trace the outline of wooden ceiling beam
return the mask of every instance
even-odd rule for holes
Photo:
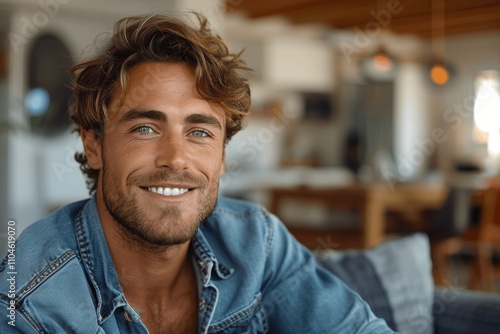
[[[239,11],[243,12],[251,18],[258,18],[275,15],[282,15],[288,11],[298,10],[324,3],[324,0],[254,0],[250,1],[240,0],[226,0],[226,8],[235,11]]]
[[[444,34],[454,34],[469,31],[474,31],[488,29],[500,28],[500,6],[485,7],[463,10],[447,13],[444,19]],[[432,29],[432,18],[428,15],[423,15],[398,19],[394,19],[390,27],[395,33],[411,33],[427,37],[440,34]]]
[[[238,0],[227,0],[228,6],[234,4],[234,10],[244,11],[249,17],[263,17],[273,15],[281,15],[296,24],[319,23],[342,29],[357,27],[363,30],[368,22],[376,20],[372,13],[387,9],[387,1],[371,0],[337,0],[333,2],[328,0],[254,0],[250,1]],[[497,28],[500,24],[500,0],[454,0],[445,2],[445,34],[452,34],[462,32]],[[419,1],[401,2],[402,9],[400,13],[391,15],[390,23],[388,28],[398,33],[413,34],[424,36],[432,36],[432,0],[420,0]]]
[[[349,2],[336,3],[329,6],[301,12],[288,13],[286,16],[294,22],[309,23],[307,22],[319,21],[324,23],[328,22],[334,25],[350,25],[365,24],[370,21],[374,20],[374,13],[387,12],[389,9],[387,5],[379,7],[371,1],[357,1],[355,7]],[[425,14],[430,12],[430,3],[426,4],[426,0],[418,3],[414,2],[405,5],[401,4],[394,9],[390,8],[391,14],[391,20],[394,18]]]
[[[368,1],[364,0],[357,3],[356,8],[344,2],[339,2],[331,3],[327,5],[319,7],[308,8],[304,10],[296,11],[291,11],[286,14],[286,16],[291,22],[299,24],[306,23],[311,23],[315,22],[319,23],[336,22],[363,22],[371,18],[370,11],[375,10],[376,8],[372,1]]]

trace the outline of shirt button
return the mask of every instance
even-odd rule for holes
[[[133,322],[133,321],[130,317],[128,313],[125,311],[124,310],[124,315],[125,319],[129,322]]]
[[[206,306],[205,300],[201,300],[199,304],[200,311],[204,311],[205,309],[205,304]]]
[[[199,261],[198,263],[201,269],[201,270],[205,270],[206,269],[206,265],[203,261]]]

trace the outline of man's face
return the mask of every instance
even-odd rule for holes
[[[110,119],[105,125],[103,142],[98,144],[92,136],[85,135],[86,151],[89,163],[94,169],[100,169],[97,197],[100,204],[104,203],[112,221],[126,231],[153,245],[171,245],[184,243],[192,238],[200,224],[213,210],[217,198],[219,177],[224,173],[225,116],[197,94],[193,71],[184,63],[155,63],[136,64],[129,72],[129,83],[125,92],[125,99],[121,101],[121,89],[115,92],[110,105]],[[95,147],[95,153],[86,147]]]

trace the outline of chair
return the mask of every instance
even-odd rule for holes
[[[479,225],[476,229],[471,229],[466,231],[463,236],[464,241],[475,242],[475,257],[469,281],[469,288],[480,288],[485,291],[494,291],[495,277],[500,277],[500,268],[495,268],[493,261],[494,248],[500,246],[500,179],[494,179],[484,193],[482,204],[482,210],[481,219]]]
[[[500,178],[496,178],[489,181],[487,188],[483,191],[481,203],[481,214],[479,222],[476,226],[471,226],[458,236],[450,237],[435,243],[434,242],[432,254],[434,265],[433,272],[436,284],[441,285],[446,285],[446,270],[449,256],[458,252],[467,244],[473,245],[475,252],[474,261],[470,271],[468,287],[472,289],[480,289],[486,291],[494,291],[495,276],[500,276],[500,268],[495,268],[493,261],[494,248],[500,246]]]

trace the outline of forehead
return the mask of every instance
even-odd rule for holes
[[[127,75],[127,81],[124,89],[118,84],[113,94],[110,106],[112,113],[110,119],[133,108],[146,109],[156,109],[161,111],[168,112],[169,107],[175,106],[182,109],[186,112],[192,111],[214,114],[225,124],[225,114],[222,108],[214,103],[202,98],[198,92],[196,85],[195,75],[193,69],[188,65],[184,63],[162,62],[144,62],[136,65],[129,69]],[[162,106],[168,109],[161,110]]]
[[[195,78],[193,69],[184,63],[176,62],[144,62],[133,66],[128,71],[128,78],[129,86],[136,85],[141,85],[147,91],[155,90],[158,84],[181,83],[185,83],[193,88],[193,94],[196,94],[195,83]]]

